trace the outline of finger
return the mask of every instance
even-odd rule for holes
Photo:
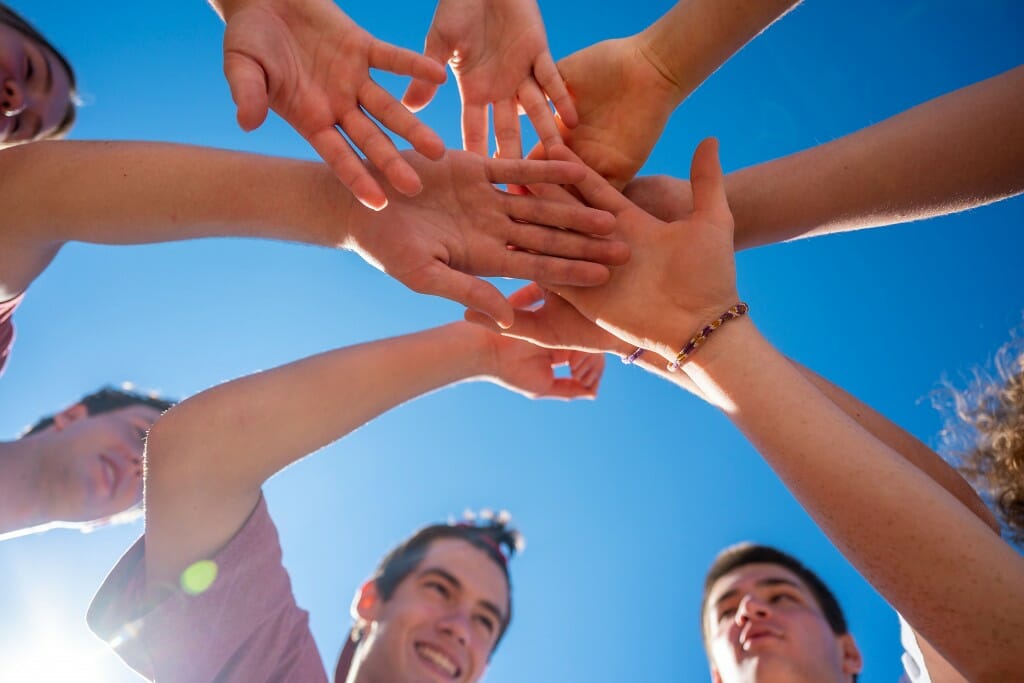
[[[429,159],[438,160],[443,157],[445,149],[444,144],[440,137],[379,85],[371,80],[367,80],[359,90],[359,104],[386,127],[412,144],[415,149]],[[387,143],[387,147],[397,154],[397,150],[389,138],[377,129],[376,133]]]
[[[438,84],[444,83],[447,76],[445,66],[437,60],[408,49],[399,47],[374,38],[369,47],[368,60],[370,67]]]
[[[581,205],[580,201],[577,197],[560,185],[550,184],[533,184],[527,188],[529,195],[540,198],[553,201],[557,201],[573,205]]]
[[[520,159],[522,155],[521,133],[518,116],[516,110],[516,103],[514,99],[510,98],[494,102],[493,109],[495,136],[497,144],[497,158]]]
[[[614,213],[631,208],[633,204],[627,199],[598,173],[587,166],[586,177],[581,181],[574,184],[588,205]],[[577,161],[580,159],[568,148],[563,145],[559,145],[548,150],[549,158],[567,161]]]
[[[723,220],[730,223],[731,216],[726,195],[723,176],[718,154],[718,141],[714,138],[707,138],[700,143],[695,151],[691,166],[691,183],[695,213],[705,213],[714,219],[717,225]]]
[[[355,146],[363,152],[370,163],[381,171],[392,186],[405,195],[414,196],[422,190],[422,184],[418,175],[412,167],[401,155],[390,138],[358,107],[353,107],[340,118],[340,125]]]
[[[508,184],[527,185],[543,183],[564,184],[573,184],[579,182],[587,176],[587,168],[580,163],[523,160],[519,159],[488,159],[484,167],[489,181],[493,184]]]
[[[578,115],[573,98],[569,93],[564,80],[555,63],[550,52],[544,52],[536,61],[534,67],[534,77],[554,105],[564,125],[569,128],[575,128],[578,124]]]
[[[533,125],[542,144],[546,149],[554,145],[564,144],[555,122],[554,115],[545,96],[535,81],[531,78],[524,82],[517,90],[517,95],[519,102]]]
[[[307,139],[310,144],[331,168],[344,186],[348,188],[357,199],[368,208],[379,211],[388,205],[387,198],[383,190],[367,169],[362,160],[355,153],[341,134],[332,126],[311,134]]]
[[[507,300],[511,306],[518,310],[531,307],[538,303],[543,302],[545,297],[543,289],[536,282],[531,282],[510,295]]]
[[[546,285],[560,286],[564,285],[583,286],[596,286],[606,283],[610,277],[610,272],[605,265],[584,261],[530,253],[525,251],[507,250],[500,269],[499,276],[542,282]]]
[[[575,379],[563,378],[555,378],[548,390],[543,393],[542,397],[546,398],[561,399],[594,398],[594,393],[590,388],[583,385]]]
[[[543,323],[541,315],[535,312],[520,310],[516,312],[513,324],[507,328],[502,328],[495,323],[493,319],[479,311],[467,310],[463,317],[469,322],[479,325],[508,337],[522,340],[544,348],[558,348],[558,340],[549,327]]]
[[[467,307],[481,312],[491,317],[503,328],[509,327],[514,322],[514,312],[512,307],[497,288],[483,280],[457,271],[436,260],[433,264],[402,278],[401,281],[416,292],[436,295],[455,301]]]
[[[419,111],[433,99],[440,85],[424,79],[414,79],[410,84],[403,97],[402,104],[412,111]],[[439,63],[444,67],[453,53],[432,27],[425,41],[424,56]]]
[[[268,88],[266,74],[258,62],[246,55],[234,52],[227,52],[224,57],[224,72],[229,85],[232,99],[237,109],[237,120],[242,130],[251,131],[260,126],[266,118],[269,106]]]
[[[526,196],[505,195],[503,196],[505,212],[514,219],[540,225],[555,226],[593,235],[608,235],[614,232],[616,225],[614,215],[578,204],[570,204],[564,201],[555,201]]]
[[[630,249],[626,243],[619,240],[599,239],[559,229],[529,224],[513,224],[507,236],[508,243],[514,247],[539,254],[586,261],[608,265],[622,265],[629,261]]]
[[[487,105],[475,105],[467,104],[463,96],[462,130],[464,149],[481,156],[488,156],[488,118]]]

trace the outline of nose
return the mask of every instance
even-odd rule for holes
[[[0,114],[6,117],[13,117],[22,113],[26,109],[26,104],[22,85],[15,78],[9,78],[4,80],[2,90],[0,90]]]
[[[752,594],[747,594],[741,601],[737,610],[735,618],[737,624],[741,626],[754,619],[767,619],[771,614],[769,605]]]
[[[468,644],[470,635],[470,616],[461,611],[454,611],[445,616],[439,623],[439,629],[447,636],[455,640],[463,647]]]

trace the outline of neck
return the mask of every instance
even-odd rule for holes
[[[45,433],[11,442],[0,442],[0,538],[10,535],[16,535],[25,530],[52,522],[52,489],[43,473],[48,459],[47,452],[50,440]]]

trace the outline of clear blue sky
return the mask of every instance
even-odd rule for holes
[[[300,604],[311,611],[314,635],[331,666],[346,627],[350,595],[385,550],[419,524],[481,506],[510,508],[530,543],[513,565],[517,618],[487,678],[492,683],[527,681],[700,681],[708,679],[696,621],[703,570],[720,547],[746,538],[775,543],[803,558],[836,589],[867,659],[862,683],[889,683],[900,675],[896,617],[822,536],[746,442],[719,413],[641,371],[611,362],[599,401],[574,404],[532,403],[491,386],[461,386],[402,407],[274,479],[266,488]],[[207,241],[130,249],[70,245],[35,284],[17,316],[19,339],[0,389],[0,438],[12,438],[22,427],[103,383],[128,380],[171,396],[185,397],[217,382],[327,349],[438,324],[462,315],[450,302],[418,297],[348,254],[271,243]],[[918,224],[747,252],[739,257],[740,288],[762,330],[786,352],[852,391],[931,444],[941,424],[926,398],[942,378],[984,361],[1021,321],[1024,202],[1018,199],[963,215]],[[692,149],[703,136],[717,135],[726,171],[819,144],[1022,62],[1024,5],[1014,0],[869,0],[854,3],[810,0],[727,64],[678,110],[644,172],[686,175]],[[37,24],[75,63],[86,102],[72,138],[167,140],[312,159],[305,143],[274,117],[257,133],[240,133],[220,70],[220,22],[202,1],[96,3],[7,0]],[[18,658],[36,657],[36,681],[77,679],[115,682],[136,680],[85,628],[83,615],[93,591],[142,526],[138,525],[85,535],[62,531],[0,544],[0,674]],[[671,5],[669,1],[542,2],[556,59],[591,43],[640,30]],[[346,8],[358,22],[383,39],[419,49],[434,6],[425,0],[352,2]],[[459,143],[456,87],[450,82],[422,116],[453,147]]]

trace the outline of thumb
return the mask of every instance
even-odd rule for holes
[[[251,57],[237,52],[226,52],[224,59],[224,72],[229,84],[232,98],[237,108],[237,120],[243,130],[250,131],[260,126],[266,118],[269,104],[267,76],[261,65]]]
[[[691,185],[693,197],[694,211],[707,214],[718,224],[722,219],[727,222],[732,219],[727,200],[723,175],[718,155],[718,141],[714,138],[707,138],[700,143],[695,151],[691,166]]]

